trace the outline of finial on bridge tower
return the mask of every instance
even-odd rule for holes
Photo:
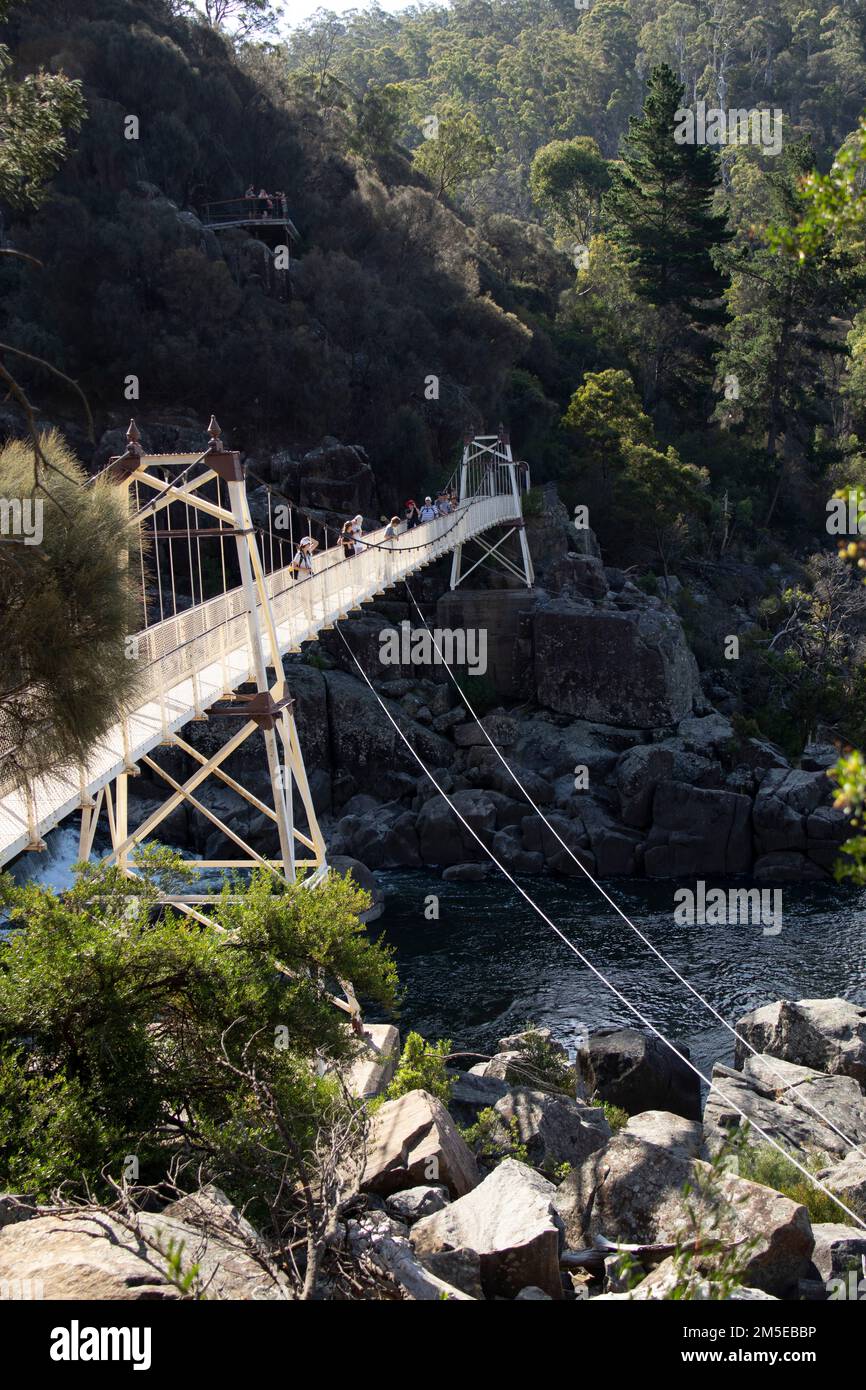
[[[134,418],[131,418],[129,424],[126,434],[127,446],[126,455],[135,455],[139,456],[143,453],[140,442],[141,436]]]
[[[223,452],[224,448],[220,435],[220,428],[216,419],[212,413],[207,432],[210,438],[208,446],[208,452]]]

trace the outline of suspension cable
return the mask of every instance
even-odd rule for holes
[[[712,1091],[719,1095],[741,1118],[815,1186],[827,1196],[862,1229],[866,1230],[866,1221],[853,1211],[820,1180],[759,1125],[711,1079],[707,1076],[657,1028],[627,996],[576,946],[512,876],[457,808],[413,747],[367,676],[338,623],[336,629],[360,674],[409,752],[450,808],[495,866],[553,932],[618,1000]]]
[[[655,945],[652,941],[628,916],[568,845],[538,805],[487,732],[468,698],[445,661],[441,650],[406,579],[405,587],[421,620],[429,634],[440,659],[476,724],[508,773],[532,808],[580,870],[619,916],[657,958],[728,1031],[739,1042],[756,1057],[768,1057],[751,1044],[677,968]],[[809,1109],[855,1152],[866,1156],[858,1143],[836,1126],[831,1119],[806,1098],[798,1096],[798,1101]],[[789,1081],[770,1063],[764,1063],[787,1088]]]

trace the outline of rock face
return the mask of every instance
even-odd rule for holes
[[[831,1076],[763,1054],[756,1057],[750,1054],[739,1072],[717,1063],[711,1076],[721,1092],[708,1092],[704,1113],[705,1134],[711,1151],[716,1151],[742,1122],[735,1104],[755,1125],[801,1158],[816,1153],[825,1155],[829,1161],[840,1160],[850,1151],[843,1134],[861,1146],[866,1145],[866,1100],[852,1077]],[[759,1145],[764,1142],[755,1129],[748,1132],[748,1142]]]
[[[600,1030],[590,1036],[587,1046],[578,1051],[576,1062],[579,1077],[585,1085],[588,1094],[622,1107],[631,1115],[650,1109],[669,1111],[691,1120],[701,1119],[700,1083],[696,1075],[653,1035],[629,1028]],[[681,1047],[680,1051],[687,1056],[687,1049]]]
[[[557,600],[536,609],[534,624],[536,690],[539,702],[560,713],[618,726],[647,728],[674,724],[692,713],[693,702],[699,691],[696,664],[685,640],[679,619],[669,610],[600,608]]]
[[[308,452],[299,462],[284,454],[273,455],[271,469],[274,480],[295,494],[301,506],[341,512],[347,514],[359,512],[363,515],[373,514],[376,495],[375,478],[365,451],[361,446],[344,444],[332,436],[326,436],[318,447]]]
[[[648,1110],[630,1117],[622,1132],[663,1149],[669,1153],[702,1158],[706,1157],[702,1125],[667,1111]]]
[[[162,1213],[143,1213],[137,1218],[138,1232],[132,1231],[110,1214],[100,1212],[37,1217],[0,1230],[0,1283],[11,1288],[39,1288],[45,1299],[151,1300],[180,1298],[179,1290],[166,1273],[169,1241],[181,1248],[181,1266],[185,1272],[198,1265],[198,1278],[211,1298],[241,1300],[281,1300],[289,1296],[287,1286],[264,1269],[255,1256],[261,1245],[254,1229],[217,1189],[210,1187],[170,1205]]]
[[[622,1130],[611,1141],[568,1175],[558,1189],[555,1204],[565,1226],[566,1243],[572,1248],[588,1247],[597,1236],[616,1241],[650,1243],[665,1241],[683,1213],[682,1189],[692,1174],[693,1157],[684,1149],[663,1148]]]
[[[852,1269],[856,1271],[858,1280],[866,1274],[863,1262],[866,1257],[866,1232],[862,1228],[833,1223],[818,1223],[813,1226],[815,1244],[812,1259],[823,1281],[827,1282],[832,1279],[845,1279]]]
[[[367,1160],[361,1185],[362,1190],[384,1195],[421,1184],[437,1183],[445,1185],[453,1196],[460,1197],[469,1192],[479,1181],[475,1158],[462,1138],[448,1112],[439,1100],[423,1090],[414,1090],[399,1098],[385,1103],[374,1115],[368,1142]]]
[[[473,1191],[443,1210],[419,1221],[412,1231],[412,1241],[421,1258],[444,1251],[466,1248],[476,1251],[480,1258],[481,1283],[487,1297],[515,1298],[522,1288],[532,1284],[554,1299],[563,1296],[559,1270],[560,1224],[552,1208],[556,1187],[524,1164],[507,1158]]]
[[[563,1163],[576,1164],[604,1145],[611,1138],[611,1131],[602,1109],[580,1105],[570,1098],[522,1088],[510,1090],[493,1108],[502,1123],[505,1139],[516,1138],[525,1146],[529,1160],[535,1166],[551,1171]]]
[[[752,858],[751,817],[752,805],[749,798],[729,791],[706,789],[663,780],[657,783],[653,797],[653,827],[646,845],[644,861],[646,871],[649,876],[684,877],[696,874],[739,874],[748,871]]]
[[[840,998],[814,1000],[778,1001],[752,1011],[737,1022],[737,1032],[755,1049],[794,1064],[835,1075],[852,1076],[866,1093],[866,1009],[852,1004]],[[741,1068],[750,1052],[738,1039],[736,1046],[735,1065]]]
[[[814,1241],[806,1209],[768,1188],[731,1175],[716,1175],[708,1164],[692,1158],[683,1150],[665,1150],[623,1131],[564,1180],[557,1193],[556,1206],[564,1222],[569,1246],[586,1246],[598,1235],[617,1242],[674,1244],[716,1238],[732,1249],[742,1248],[744,1283],[780,1297],[790,1296],[808,1269]],[[686,1182],[691,1188],[687,1199],[683,1191]]]

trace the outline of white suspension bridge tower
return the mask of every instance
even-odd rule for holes
[[[62,769],[30,781],[0,780],[0,868],[22,852],[45,849],[45,835],[71,814],[80,813],[79,858],[90,857],[101,816],[105,815],[111,847],[107,859],[135,878],[134,854],[180,806],[206,819],[232,852],[187,861],[203,874],[262,867],[283,881],[315,885],[327,871],[327,852],[313,803],[283,659],[386,590],[451,551],[453,588],[477,566],[462,572],[464,547],[473,542],[482,547],[481,561],[495,561],[530,586],[534,576],[523,526],[521,494],[529,485],[527,465],[514,462],[505,432],[465,440],[456,511],[386,539],[383,528],[364,534],[364,550],[346,559],[335,532],[319,525],[325,544],[311,545],[313,522],[297,509],[283,507],[289,525],[275,516],[274,493],[267,491],[268,525],[254,526],[239,452],[226,449],[213,416],[204,453],[145,455],[134,420],[130,423],[125,453],[111,459],[105,476],[128,493],[133,528],[126,563],[140,566],[143,625],[127,642],[140,676],[133,704],[93,750],[85,766]],[[216,778],[271,823],[276,851],[265,855],[201,797],[207,780]],[[268,796],[256,796],[230,768],[233,754],[261,732],[267,769]],[[144,767],[168,789],[165,800],[134,827],[129,824],[129,782]],[[220,716],[238,719],[238,730],[206,755],[183,735],[187,725]],[[211,890],[164,899],[201,923],[219,894]],[[505,540],[519,535],[521,565],[502,552]],[[496,527],[505,532],[494,545],[485,536]],[[172,750],[166,767],[157,756],[160,747]],[[185,776],[176,769],[182,759],[190,766]]]

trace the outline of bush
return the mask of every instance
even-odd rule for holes
[[[0,876],[0,904],[9,912],[11,929],[0,942],[0,1188],[35,1191],[43,1199],[61,1182],[86,1183],[99,1195],[134,1154],[142,1184],[164,1182],[170,1163],[184,1157],[238,1201],[254,1198],[267,1204],[286,1179],[272,1173],[268,1156],[289,1147],[287,1191],[322,1127],[347,1123],[336,1074],[316,1076],[320,1061],[331,1067],[354,1057],[358,1045],[329,994],[339,979],[350,979],[361,994],[390,1006],[397,986],[391,953],[368,939],[359,918],[369,899],[346,880],[334,875],[313,891],[298,884],[276,893],[272,874],[256,873],[248,887],[232,883],[212,913],[222,931],[157,908],[158,889],[184,873],[181,861],[164,853],[143,857],[139,879],[127,880],[115,867],[85,866],[72,889],[59,895],[40,885],[16,886],[8,875]]]
[[[446,1107],[450,1100],[454,1082],[446,1070],[446,1061],[451,1051],[451,1040],[425,1041],[417,1032],[410,1032],[407,1036],[396,1073],[386,1092],[386,1099],[393,1100],[415,1089],[422,1089],[437,1097]]]

